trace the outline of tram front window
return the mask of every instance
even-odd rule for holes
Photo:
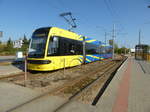
[[[40,58],[44,57],[46,43],[47,37],[43,36],[37,36],[33,35],[31,41],[29,49],[29,52],[28,57],[33,58]]]

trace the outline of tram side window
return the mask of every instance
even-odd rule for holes
[[[60,37],[60,46],[59,44],[60,50],[60,55],[81,55],[82,53],[83,47],[82,46],[82,42],[80,41],[75,40],[62,37]]]
[[[60,54],[61,56],[68,55],[69,50],[69,46],[68,41],[66,38],[60,37],[60,45],[59,43],[60,49]]]
[[[69,50],[69,54],[74,55],[76,51],[75,50],[75,43],[74,45],[71,41],[69,44],[69,48],[68,46]]]
[[[106,53],[107,54],[111,53],[111,49],[107,47],[105,47]]]
[[[69,49],[71,50],[69,50],[71,54],[76,55],[82,55],[83,48],[82,47],[82,42],[77,40],[72,40],[70,41],[70,45]]]
[[[86,53],[89,54],[99,54],[98,46],[90,43],[86,43]]]
[[[102,46],[101,45],[99,49],[101,50],[99,50],[100,54],[105,54],[107,50],[106,47]]]
[[[59,38],[57,37],[53,37],[49,40],[48,51],[48,56],[54,55],[58,55],[59,54],[58,50],[59,51],[58,49],[59,45],[58,47],[59,43],[58,45],[59,42]]]
[[[82,55],[83,53],[82,54],[83,51],[82,42],[77,40],[71,40],[69,44],[70,44],[69,50],[70,48],[69,52],[70,50],[70,54],[75,55]]]
[[[60,50],[61,51],[59,51],[61,56],[64,56],[69,54],[69,43],[68,39],[64,38],[65,37],[60,37],[60,43],[59,41],[60,45],[59,43]]]
[[[62,55],[67,55],[69,50],[68,51],[68,46],[67,42],[64,41],[62,49],[64,49],[62,51]]]
[[[80,43],[76,44],[76,54],[78,55],[82,55],[83,53],[83,49],[82,45],[83,47],[82,42],[78,42]]]

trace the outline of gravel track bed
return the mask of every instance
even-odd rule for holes
[[[93,62],[85,65],[80,65],[75,67],[58,70],[50,72],[43,72],[29,73],[28,71],[28,80],[24,81],[24,75],[8,78],[0,81],[3,81],[16,84],[18,85],[27,87],[32,89],[41,93],[45,93],[50,91],[50,94],[48,95],[53,95],[58,96],[69,99],[71,96],[75,94],[83,88],[105,72],[110,68],[116,65],[120,60],[120,58],[116,61],[109,60]],[[109,75],[106,74],[106,75],[101,76],[101,80],[97,81],[99,82],[93,86],[85,92],[83,92],[81,96],[79,96],[76,100],[80,101],[84,103],[91,103],[93,100],[98,91],[102,86],[106,80],[107,78],[108,80]]]

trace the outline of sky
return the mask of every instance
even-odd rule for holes
[[[150,45],[150,8],[146,7],[150,4],[150,0],[0,0],[0,31],[3,31],[3,36],[0,40],[4,42],[8,40],[10,36],[12,40],[17,40],[25,35],[29,38],[31,38],[33,31],[38,28],[43,27],[52,26],[66,29],[70,28],[68,24],[63,18],[58,15],[65,12],[71,12],[76,19],[77,28],[73,29],[73,31],[79,34],[102,41],[106,40],[104,35],[106,31],[107,40],[112,39],[112,34],[113,24],[115,24],[115,41],[120,47],[125,46],[129,48],[133,48],[138,42],[138,33],[141,28],[141,43]]]

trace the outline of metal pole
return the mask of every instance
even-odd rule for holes
[[[112,36],[113,44],[113,48],[112,59],[114,59],[114,45],[115,41],[114,43],[115,33],[115,24],[113,24],[113,32]]]
[[[86,60],[86,52],[85,49],[86,51],[85,44],[85,37],[83,35],[83,64],[85,64]]]
[[[104,54],[105,52],[105,58],[106,56],[106,51],[107,39],[107,33],[105,31],[105,50]]]
[[[25,65],[24,69],[25,73],[24,76],[25,80],[24,78],[25,82],[27,79],[27,56],[25,56]]]
[[[105,31],[105,44],[106,46],[107,38],[107,33]]]
[[[139,46],[141,43],[141,30],[139,30]]]
[[[101,43],[99,41],[99,61],[100,59],[101,60],[101,56],[100,55],[102,54],[101,47]],[[100,62],[101,62],[101,61],[100,61]]]
[[[65,57],[64,60],[64,69],[63,73],[65,74]]]

